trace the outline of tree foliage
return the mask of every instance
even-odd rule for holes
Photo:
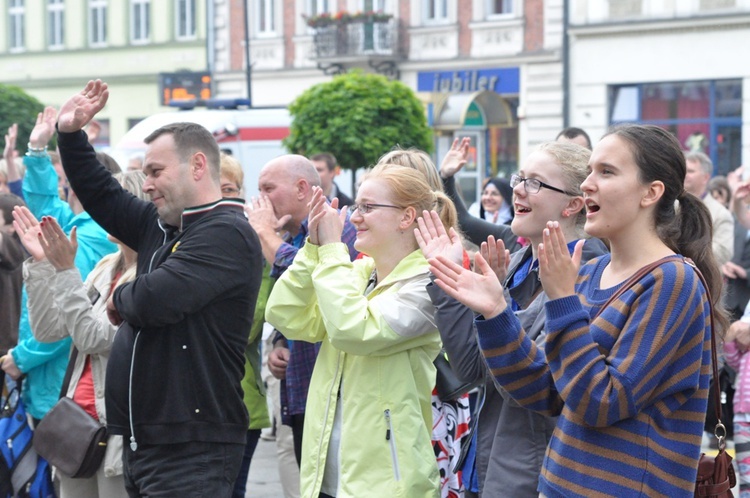
[[[385,76],[354,72],[334,77],[331,81],[313,86],[300,95],[288,108],[293,119],[289,136],[284,141],[284,145],[292,152],[309,157],[317,153],[327,152],[335,155],[341,167],[354,170],[374,165],[380,157],[397,145],[403,148],[414,147],[428,152],[432,151],[432,133],[427,124],[423,105],[412,91],[401,82],[388,80]]]
[[[35,98],[29,95],[22,89],[16,86],[0,84],[0,142],[2,145],[0,151],[5,147],[5,135],[9,127],[14,123],[18,123],[18,136],[16,146],[20,153],[25,153],[31,131],[34,127],[38,113],[44,111],[44,105]]]

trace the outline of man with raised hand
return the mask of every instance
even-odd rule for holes
[[[119,286],[107,303],[112,321],[123,321],[112,348],[106,376],[106,404],[110,432],[125,436],[123,459],[126,487],[130,496],[230,496],[240,465],[248,423],[240,384],[244,371],[244,351],[250,330],[261,277],[261,248],[257,237],[245,219],[241,200],[222,199],[219,172],[219,149],[212,135],[205,128],[188,122],[164,126],[146,138],[144,192],[150,194],[152,202],[145,202],[124,191],[99,163],[83,129],[104,106],[108,98],[107,85],[98,80],[90,82],[62,106],[58,119],[59,147],[67,178],[87,211],[113,236],[138,252],[138,276],[133,282]]]

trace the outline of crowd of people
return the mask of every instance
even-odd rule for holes
[[[22,162],[15,157],[17,127],[8,129],[0,208],[1,367],[11,381],[25,377],[21,396],[35,427],[63,395],[108,428],[107,451],[96,474],[84,479],[56,472],[60,497],[221,496],[244,497],[253,454],[264,430],[276,438],[285,497],[334,498],[373,496],[434,497],[693,496],[710,390],[725,387],[711,376],[711,334],[726,334],[724,373],[738,375],[734,420],[741,493],[750,493],[750,448],[750,289],[749,184],[735,171],[723,182],[712,179],[713,165],[705,153],[684,153],[675,137],[658,126],[617,126],[593,145],[585,131],[573,127],[535,148],[510,178],[489,178],[476,205],[466,208],[454,178],[470,157],[470,140],[457,138],[437,168],[428,154],[414,149],[388,151],[363,175],[353,200],[334,184],[338,166],[332,154],[278,156],[261,168],[257,196],[245,196],[242,164],[220,150],[211,133],[198,124],[178,123],[159,128],[146,138],[147,150],[122,172],[114,160],[94,150],[86,131],[109,98],[108,86],[97,79],[57,109],[48,107],[39,115]],[[464,387],[447,398],[434,362],[447,357],[454,379]],[[47,149],[56,132],[59,154]]]

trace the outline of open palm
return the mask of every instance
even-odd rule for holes
[[[74,95],[61,107],[58,118],[58,130],[62,132],[70,133],[81,130],[105,105],[108,99],[109,94],[107,85],[100,80],[89,81],[85,88],[80,92]]]

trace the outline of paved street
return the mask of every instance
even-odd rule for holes
[[[276,446],[274,441],[266,441],[262,439],[259,441],[251,464],[246,491],[246,498],[282,498],[283,494],[280,482],[276,460]]]
[[[251,465],[246,494],[246,498],[283,498],[282,489],[280,483],[276,461],[276,449],[274,441],[267,441],[260,439]],[[709,446],[709,439],[707,435],[704,438],[703,451],[707,453],[716,453]],[[731,455],[734,457],[733,441],[728,441],[728,448]],[[734,490],[736,496],[738,493],[738,486]],[[733,462],[737,471],[736,462]]]

